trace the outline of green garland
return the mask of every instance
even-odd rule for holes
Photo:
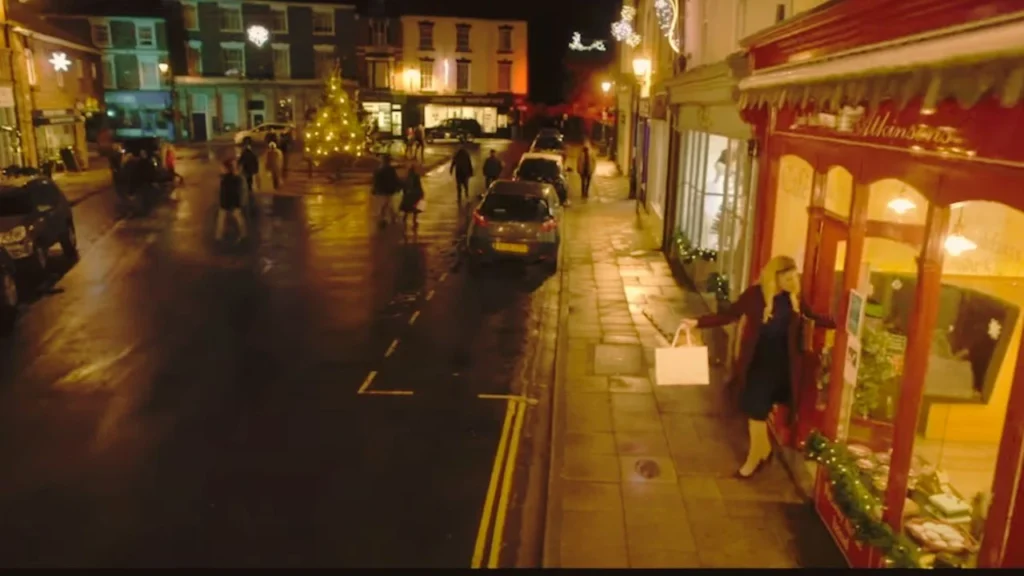
[[[680,260],[683,264],[689,264],[698,259],[710,262],[717,261],[718,253],[716,250],[695,247],[684,234],[680,232],[675,237],[675,241],[677,253]]]
[[[728,279],[725,275],[715,272],[708,276],[706,288],[707,292],[713,293],[718,301],[728,301],[730,297],[730,287]]]
[[[854,458],[843,445],[832,442],[819,432],[813,431],[806,442],[806,453],[809,458],[824,466],[827,472],[833,498],[838,509],[850,522],[858,540],[874,547],[884,553],[888,566],[896,568],[920,568],[918,547],[902,534],[895,534],[890,526],[881,520],[878,513],[884,507],[862,480]]]

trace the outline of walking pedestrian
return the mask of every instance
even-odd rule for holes
[[[405,136],[405,158],[411,158],[416,156],[416,129],[411,126],[407,128]]]
[[[419,124],[416,130],[416,147],[420,157],[420,161],[423,162],[425,153],[425,141],[426,137],[425,132],[425,128],[423,124]],[[413,157],[415,158],[416,153],[414,151]]]
[[[180,174],[176,172],[176,151],[173,145],[169,142],[165,143],[164,160],[164,165],[173,184],[178,185],[184,185],[184,179]]]
[[[581,182],[581,194],[583,198],[589,197],[589,188],[593,171],[593,163],[588,146],[583,146],[582,153],[577,159],[577,170],[579,174]]]
[[[411,214],[413,218],[413,230],[418,230],[418,214],[423,210],[425,203],[425,196],[420,175],[418,170],[415,164],[410,164],[404,186],[400,208],[403,213],[403,227],[407,228],[409,215]]]
[[[247,236],[247,227],[245,217],[241,209],[244,183],[242,178],[235,171],[235,163],[233,159],[227,159],[222,162],[222,175],[220,180],[219,201],[220,207],[217,217],[215,235],[216,240],[221,241],[224,237],[226,221],[229,217],[235,221],[238,231],[237,243],[244,241]]]
[[[803,316],[811,319],[820,326],[834,329],[835,325],[831,319],[814,314],[800,298],[796,261],[792,257],[779,255],[771,259],[761,272],[759,281],[742,293],[737,302],[724,312],[681,321],[683,329],[719,327],[742,320],[740,350],[734,371],[736,378],[734,382],[740,389],[740,408],[748,419],[749,447],[746,459],[736,475],[744,479],[753,476],[773,455],[766,421],[775,404],[790,405],[790,416],[797,404],[800,379],[798,372],[800,364],[799,339]]]
[[[269,142],[264,161],[264,167],[271,177],[272,185],[275,192],[279,189],[281,181],[281,175],[283,167],[283,155],[281,151],[274,142]]]
[[[246,142],[239,158],[238,164],[248,190],[253,191],[258,188],[259,160],[252,148],[251,142]]]
[[[469,181],[473,174],[473,168],[471,159],[469,154],[464,146],[460,146],[454,155],[450,167],[450,174],[454,174],[457,187],[457,194],[458,202],[461,204],[464,192],[467,199],[469,198]]]
[[[489,189],[492,183],[500,177],[503,170],[502,162],[496,157],[496,151],[492,149],[488,157],[485,161],[483,168],[483,173],[485,177],[485,189]]]
[[[373,202],[372,210],[379,220],[379,224],[383,229],[387,224],[389,214],[391,222],[397,221],[397,215],[394,205],[394,196],[402,191],[403,186],[395,168],[392,164],[390,156],[386,155],[382,157],[382,165],[378,168],[373,177],[371,193]]]
[[[292,132],[290,129],[283,133],[280,138],[279,147],[282,157],[281,175],[283,179],[288,177],[289,153],[293,141]]]

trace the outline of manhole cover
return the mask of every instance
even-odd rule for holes
[[[641,459],[636,461],[634,468],[637,473],[644,478],[651,479],[660,476],[661,470],[657,462],[647,459]]]

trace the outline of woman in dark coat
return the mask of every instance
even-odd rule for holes
[[[799,284],[796,262],[788,256],[775,256],[762,270],[759,282],[748,288],[726,312],[683,321],[684,329],[718,327],[742,320],[740,352],[734,372],[741,390],[740,407],[748,419],[750,446],[746,460],[737,473],[740,478],[750,478],[771,456],[772,452],[766,420],[775,404],[789,404],[793,415],[797,403],[800,380],[800,342],[801,318],[805,316],[814,320],[816,324],[834,329],[833,320],[815,315],[800,299]]]
[[[413,226],[414,230],[418,228],[418,215],[421,211],[421,207],[420,203],[424,198],[424,191],[422,185],[421,178],[414,163],[409,168],[407,176],[404,185],[400,208],[403,213],[403,224],[407,227],[408,217],[411,213],[413,217]]]

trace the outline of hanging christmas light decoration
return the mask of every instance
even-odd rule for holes
[[[660,28],[667,39],[672,50],[679,54],[680,50],[678,42],[677,25],[678,27],[678,0],[655,0],[654,4],[656,15]]]
[[[569,48],[574,51],[606,51],[606,47],[603,40],[596,40],[589,44],[583,44],[581,33],[575,31],[572,36],[572,40],[569,45]]]
[[[632,6],[623,6],[620,15],[620,19],[611,25],[611,31],[614,38],[620,42],[624,42],[631,47],[635,47],[639,45],[641,41],[641,37],[634,29],[633,22],[636,16],[636,9]]]

